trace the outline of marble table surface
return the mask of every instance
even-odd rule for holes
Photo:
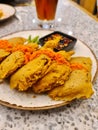
[[[68,105],[62,107],[49,110],[37,111],[27,111],[14,109],[5,107],[5,106],[0,105],[0,130],[98,130],[98,76],[94,84],[94,88],[96,92],[96,95],[93,95],[90,99],[81,101],[75,101]],[[60,0],[58,4],[58,7],[56,17],[56,22],[54,30],[58,30],[72,35],[86,43],[93,51],[98,59],[98,23],[92,18],[73,5],[70,1],[64,0]],[[0,37],[2,37],[8,34],[13,33],[18,31],[27,30],[41,29],[36,23],[36,17],[35,6],[27,6],[23,7],[15,7],[16,9],[16,16],[13,17],[8,20],[1,23],[0,24]]]

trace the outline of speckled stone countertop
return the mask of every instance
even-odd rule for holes
[[[96,81],[94,84],[94,88],[96,92],[96,95],[93,95],[90,99],[81,101],[75,101],[68,105],[62,107],[49,110],[41,111],[30,111],[18,110],[10,108],[0,105],[0,130],[98,130],[98,77]],[[86,43],[94,52],[98,60],[98,24],[96,21],[76,7],[71,3],[65,0],[60,0],[58,6],[56,18],[56,22],[57,22],[55,29],[56,30],[62,31],[66,33],[72,33],[72,35]],[[25,30],[40,29],[36,24],[34,19],[36,15],[34,6],[29,6],[31,7],[25,6],[27,7],[16,7],[16,13],[17,17],[18,18],[14,17],[2,23],[0,23],[0,37],[4,36],[8,34],[13,33],[17,31]]]

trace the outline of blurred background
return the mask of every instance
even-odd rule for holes
[[[25,5],[23,6],[27,5],[32,4],[33,0],[0,0],[0,3],[4,3],[14,5],[12,6],[21,5]]]
[[[73,1],[80,5],[80,6],[84,8],[88,11],[93,14],[96,14],[97,12],[97,2],[98,0],[71,0]]]
[[[87,12],[95,16],[96,17],[98,17],[98,0],[69,0],[72,1],[81,7],[79,8],[83,10],[84,8],[84,12],[86,9]],[[18,6],[22,5],[23,6],[30,5],[34,4],[34,0],[0,0],[0,3],[4,3],[13,5],[14,6]]]

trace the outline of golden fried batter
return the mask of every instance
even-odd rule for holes
[[[38,57],[29,62],[18,70],[18,71],[11,76],[10,83],[10,87],[12,88],[16,88],[20,91],[24,91],[28,89],[30,87],[35,83],[36,83],[37,80],[42,77],[46,74],[46,70],[47,70],[51,62],[50,58],[49,58],[45,55],[41,54],[43,55],[41,55]]]
[[[21,37],[14,37],[12,38],[11,38],[7,40],[10,45],[12,45],[12,47],[17,46],[19,44],[25,44],[23,43],[27,40],[25,38]],[[11,52],[6,50],[7,49],[0,49],[0,62],[9,55],[11,54]]]
[[[22,37],[14,37],[9,39],[8,38],[8,42],[12,45],[14,46],[18,44],[24,44],[25,41],[26,43],[26,39]]]
[[[0,62],[10,54],[11,53],[4,50],[5,49],[0,49]]]
[[[64,56],[65,59],[70,60],[72,55],[76,52],[72,51],[69,51],[67,52],[63,50],[61,51],[56,52]]]
[[[0,67],[0,79],[3,79],[7,77],[13,73],[13,72],[17,70],[17,68],[21,67],[24,63],[24,59],[25,60],[23,52],[17,51],[15,52],[14,52],[10,55],[4,60],[1,62]]]
[[[52,99],[57,100],[65,100],[66,102],[71,101],[74,99],[85,98],[89,98],[93,93],[92,85],[91,80],[91,67],[92,63],[90,59],[91,58],[79,57],[75,57],[77,58],[72,58],[71,63],[77,63],[81,64],[80,63],[87,68],[87,70],[83,69],[74,69],[71,73],[69,78],[65,83],[63,86],[60,86],[55,88],[49,92],[49,95]]]
[[[36,43],[27,43],[26,46],[28,46],[32,48],[32,50],[36,51],[37,50],[39,49],[39,45]]]
[[[54,39],[46,41],[43,47],[46,48],[51,48],[52,50],[56,47],[57,47],[59,40],[60,42],[61,36],[59,36]]]
[[[63,85],[65,81],[68,77],[69,74],[71,70],[70,67],[64,64],[60,64],[54,63],[49,67],[49,71],[48,69],[49,72],[41,79],[35,84],[33,86],[33,90],[35,93],[39,93],[48,91],[59,85]]]

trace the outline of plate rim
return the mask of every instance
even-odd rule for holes
[[[0,3],[0,5],[6,6],[13,9],[14,10],[13,13],[8,16],[1,19],[0,17],[0,22],[4,21],[14,16],[16,12],[16,9],[12,6],[8,4],[6,4]]]
[[[17,104],[11,104],[8,102],[0,100],[0,104],[7,107],[16,109],[21,110],[27,110],[25,111],[30,110],[28,111],[33,110],[33,111],[42,110],[46,110],[53,109],[57,108],[62,107],[70,103],[71,102],[65,102],[53,105],[46,106],[40,107],[24,107],[20,105],[20,106],[15,105]]]
[[[64,106],[70,103],[71,102],[64,102],[52,105],[47,106],[35,107],[26,107],[19,105],[19,106],[15,104],[12,104],[8,102],[0,100],[0,104],[7,107],[16,109],[21,110],[35,110],[33,111],[42,110],[47,110],[60,107]],[[98,60],[95,54],[91,48],[84,42],[83,41],[76,38],[77,40],[78,42],[78,40],[88,48],[94,57],[94,58],[96,62],[96,68],[97,66],[95,74],[92,81],[92,84],[94,84],[94,82],[95,82],[98,75]],[[0,38],[3,38],[8,36],[12,34],[24,32],[33,31],[33,32],[36,31],[52,31],[52,32],[56,30],[45,30],[39,29],[35,29],[33,30],[27,30],[17,31],[13,32],[1,37]]]

